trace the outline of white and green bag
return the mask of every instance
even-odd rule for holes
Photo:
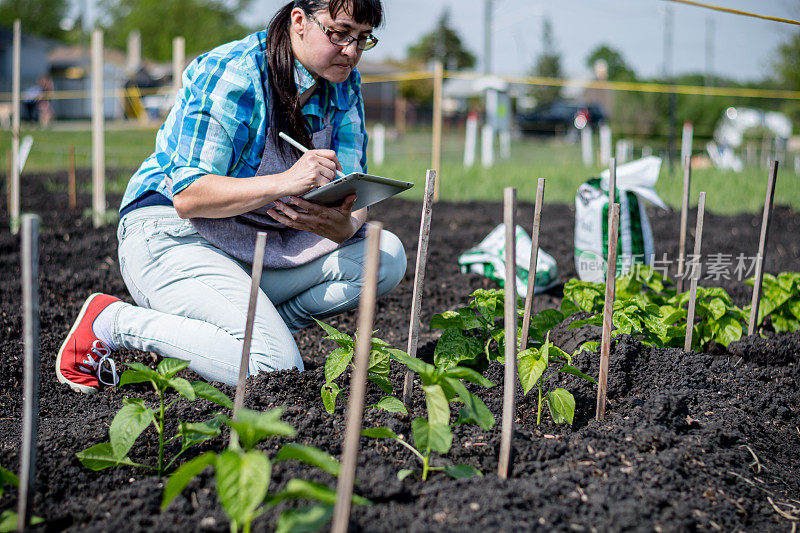
[[[620,219],[617,264],[617,275],[628,272],[634,263],[651,265],[654,253],[653,235],[646,211],[645,199],[663,209],[669,209],[654,190],[661,164],[661,158],[650,156],[616,167],[616,198],[620,204]],[[584,281],[605,282],[608,229],[608,190],[609,170],[604,170],[598,178],[590,179],[579,187],[575,199],[575,228],[574,243],[575,267],[579,278]]]
[[[501,286],[505,286],[505,225],[501,223],[496,227],[476,246],[466,251],[457,259],[463,273],[470,272],[480,274],[498,282]],[[515,233],[516,247],[515,251],[516,267],[516,289],[519,297],[526,297],[532,244],[531,238],[521,226],[517,225]],[[535,294],[541,293],[559,283],[558,271],[555,259],[540,248],[537,257]]]

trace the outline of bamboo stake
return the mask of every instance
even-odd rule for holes
[[[545,186],[545,179],[541,177],[538,181],[532,232],[532,244],[528,274],[528,282],[520,344],[520,350],[525,350],[527,346],[531,316],[533,312],[532,302],[535,290],[536,274],[536,270],[538,259],[538,247],[542,204]]]
[[[697,285],[700,274],[701,265],[699,262],[701,248],[705,201],[706,193],[702,191],[699,195],[694,251],[693,257],[698,261],[698,273],[692,273],[690,284],[690,293],[684,350],[689,352],[691,349],[693,333],[693,325],[695,313],[695,305]]]
[[[601,343],[601,352],[596,410],[596,420],[602,422],[605,417],[608,372],[609,366],[613,309],[615,297],[615,287],[617,256],[617,247],[619,228],[620,203],[612,203],[609,212],[610,217],[606,277],[605,298],[603,316],[603,325]]]
[[[40,218],[35,215],[23,215],[22,220],[22,244],[21,248],[23,307],[24,368],[23,435],[19,477],[20,481],[17,514],[17,531],[23,531],[29,523],[34,494],[36,467],[36,453],[38,426],[39,380],[40,355],[39,342],[39,314],[38,281],[39,259],[38,247]]]
[[[498,464],[498,476],[502,479],[507,479],[509,471],[514,426],[517,361],[516,316],[516,243],[515,233],[516,227],[515,215],[516,207],[516,189],[508,187],[504,189],[504,221],[506,232],[504,300],[505,341],[505,354],[504,391],[500,453]]]
[[[69,205],[70,209],[75,209],[77,205],[76,196],[76,174],[75,151],[75,146],[70,146],[68,150],[68,185]]]
[[[416,357],[419,333],[419,317],[421,305],[422,289],[427,261],[429,237],[430,231],[433,199],[436,177],[436,170],[429,169],[426,174],[425,194],[422,211],[417,252],[414,287],[413,291],[407,352],[409,356]],[[410,402],[413,385],[413,373],[410,369],[406,369],[404,381],[402,402],[407,406]]]
[[[683,293],[684,280],[685,272],[684,272],[686,236],[691,176],[691,157],[687,156],[684,160],[684,173],[682,202],[680,220],[678,267],[676,276],[677,280],[677,294]]]
[[[763,277],[763,265],[765,256],[769,225],[773,205],[774,193],[779,162],[773,159],[768,179],[767,190],[764,208],[758,252],[755,268],[755,276],[748,331],[748,335],[753,335],[758,324],[757,323]]]
[[[441,177],[440,167],[441,155],[442,129],[442,118],[443,70],[443,65],[441,61],[436,61],[434,68],[434,86],[432,148],[432,169]],[[439,200],[439,179],[435,183],[434,202]]]
[[[609,216],[609,223],[610,225],[611,217],[610,206],[615,203],[616,183],[616,157],[611,157],[609,160],[609,187],[608,194]]]
[[[93,222],[95,228],[99,227],[104,223],[106,202],[105,191],[104,105],[103,94],[103,31],[98,29],[93,31],[91,40],[92,50],[91,68],[92,72],[92,124],[93,182],[92,200]]]
[[[233,409],[234,414],[243,407],[246,380],[248,372],[250,353],[256,310],[257,300],[263,268],[263,262],[267,236],[265,232],[258,232],[255,245],[251,276],[252,280],[248,306],[242,352]],[[238,436],[235,431],[231,429],[230,442],[232,447],[238,445]]]
[[[13,171],[12,150],[10,149],[6,151],[7,171],[5,182],[7,208],[10,214],[11,197],[12,193],[12,175]]]
[[[380,258],[380,236],[383,224],[374,222],[368,227],[364,275],[364,283],[359,303],[358,335],[354,361],[355,365],[350,384],[350,394],[346,416],[346,425],[341,469],[337,484],[337,497],[332,522],[331,533],[345,533],[348,527],[363,413],[371,343],[371,336],[374,320],[375,305],[377,293],[377,281]]]
[[[12,79],[12,145],[9,201],[8,205],[10,220],[10,227],[11,233],[16,235],[19,231],[20,201],[20,177],[19,160],[20,138],[20,79],[21,57],[21,24],[20,19],[16,19],[13,24]]]

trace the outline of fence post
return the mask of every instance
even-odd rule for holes
[[[19,230],[20,200],[20,178],[19,159],[20,137],[20,97],[21,33],[21,19],[15,19],[13,27],[13,44],[12,103],[12,141],[10,186],[9,203],[10,229],[12,234],[17,234]]]
[[[612,139],[610,126],[607,124],[601,124],[599,132],[600,142],[599,140],[600,148],[600,164],[604,167],[609,164],[609,161],[612,155],[611,152],[611,145]]]
[[[92,201],[93,217],[93,224],[95,228],[102,226],[105,218],[105,176],[104,143],[104,110],[103,87],[103,32],[99,28],[92,32],[91,43],[92,93],[92,121],[93,183]]]
[[[385,128],[383,124],[377,123],[374,128],[372,143],[373,143],[373,163],[377,165],[383,164],[385,153]]]
[[[473,165],[475,161],[477,137],[477,127],[478,117],[477,112],[472,111],[467,114],[465,137],[464,159],[463,162],[465,168],[469,168]]]
[[[141,65],[141,34],[139,30],[133,30],[128,34],[127,45],[127,68],[130,73],[136,73],[139,69]]]
[[[587,125],[581,130],[581,138],[582,158],[584,166],[590,166],[594,164],[593,151],[593,143],[591,126]]]
[[[181,86],[181,78],[185,62],[185,41],[184,37],[179,36],[173,38],[173,59],[172,63],[173,77],[173,88],[176,96]]]
[[[693,144],[693,125],[690,121],[685,121],[683,125],[681,147],[681,157],[680,161],[684,161],[687,156],[691,157]]]
[[[439,195],[439,185],[441,181],[440,163],[441,157],[442,125],[442,99],[443,79],[444,73],[442,61],[436,61],[434,67],[434,91],[433,114],[432,164],[431,167],[436,173],[437,177],[435,184],[434,201],[438,201]]]
[[[482,140],[481,138],[482,146],[481,158],[482,166],[485,168],[491,167],[494,162],[494,129],[491,124],[483,124],[482,131]]]

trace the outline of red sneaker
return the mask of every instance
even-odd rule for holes
[[[89,394],[97,391],[101,383],[107,385],[115,386],[119,381],[113,360],[109,358],[112,351],[109,347],[95,336],[92,325],[96,317],[109,305],[121,299],[100,293],[95,293],[88,297],[66,339],[59,350],[56,361],[56,370],[58,381],[67,384],[75,391]],[[109,380],[104,379],[110,376]]]

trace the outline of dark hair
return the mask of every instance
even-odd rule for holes
[[[282,154],[293,153],[298,157],[301,153],[278,138],[278,132],[283,131],[305,146],[311,147],[311,134],[299,103],[299,97],[294,79],[294,59],[289,32],[291,13],[294,8],[300,8],[308,15],[321,11],[327,10],[334,19],[341,10],[348,14],[358,23],[378,27],[382,21],[382,9],[381,0],[295,0],[287,3],[276,13],[268,25],[267,45],[268,78],[272,104],[270,113],[271,135]]]

